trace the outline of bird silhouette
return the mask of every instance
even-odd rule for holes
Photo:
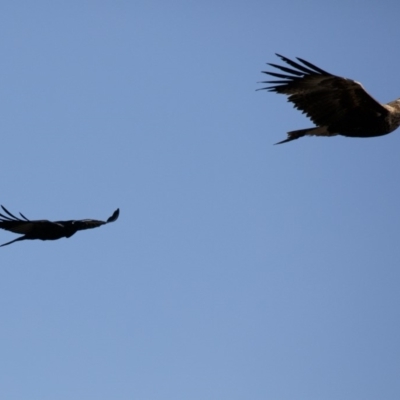
[[[56,240],[64,237],[68,238],[75,234],[77,231],[82,230],[96,228],[100,226],[117,220],[119,216],[119,209],[115,210],[113,214],[106,221],[102,221],[90,219],[78,220],[57,221],[41,220],[30,220],[20,213],[22,219],[17,217],[10,212],[2,205],[1,207],[7,215],[0,213],[0,228],[5,230],[24,235],[16,239],[1,245],[0,247],[8,245],[17,241],[26,240],[33,240],[37,239],[44,240]]]

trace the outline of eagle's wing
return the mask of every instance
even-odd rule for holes
[[[365,130],[365,136],[369,136],[369,133],[373,134],[377,127],[389,114],[389,110],[367,93],[361,84],[353,80],[333,75],[300,58],[297,58],[304,66],[278,54],[280,58],[293,68],[272,64],[268,64],[286,73],[285,74],[265,71],[262,72],[278,78],[279,80],[261,82],[273,85],[262,89],[288,95],[288,100],[294,103],[295,107],[303,112],[318,126],[327,126],[331,133],[340,133],[346,135],[346,132]]]

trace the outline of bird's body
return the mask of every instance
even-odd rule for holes
[[[1,247],[12,243],[16,241],[25,240],[33,240],[37,239],[42,240],[56,240],[64,237],[68,238],[75,234],[77,231],[99,227],[100,226],[117,220],[119,215],[119,209],[117,209],[107,221],[102,221],[89,219],[81,220],[56,221],[54,222],[46,220],[29,220],[20,212],[22,219],[15,216],[8,211],[5,207],[1,206],[6,215],[0,213],[0,229],[4,229],[16,233],[25,235],[10,242],[8,242],[0,246]]]
[[[380,136],[390,133],[400,126],[400,99],[385,104],[381,104],[368,94],[360,83],[350,79],[336,76],[331,74],[300,58],[296,58],[302,65],[278,54],[280,58],[293,68],[272,64],[268,64],[286,73],[280,73],[263,71],[264,73],[280,79],[278,80],[261,82],[274,85],[262,89],[287,95],[289,100],[298,109],[308,116],[317,126],[310,128],[288,132],[288,138],[278,143],[284,143],[307,135],[314,136],[331,136],[340,135],[350,137],[358,137],[362,138]]]

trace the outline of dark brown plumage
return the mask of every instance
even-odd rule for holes
[[[64,237],[68,238],[75,234],[77,231],[99,227],[100,226],[117,220],[119,215],[119,208],[105,221],[94,220],[90,219],[80,220],[56,221],[54,222],[46,220],[28,220],[21,212],[20,214],[23,219],[17,217],[10,213],[5,207],[1,206],[6,215],[0,213],[0,228],[16,233],[25,235],[2,245],[0,247],[10,244],[17,241],[29,239],[52,240],[56,240]]]
[[[277,54],[282,60],[293,68],[273,64],[269,65],[285,73],[262,71],[264,73],[280,79],[278,80],[260,82],[273,85],[262,89],[287,95],[290,102],[294,103],[294,107],[306,114],[317,126],[312,128],[304,129],[288,132],[288,138],[278,143],[284,143],[307,135],[314,136],[331,136],[340,135],[350,137],[358,137],[362,138],[380,136],[390,133],[400,126],[400,99],[385,104],[381,104],[368,94],[360,83],[353,80],[333,75],[298,57],[299,63]]]

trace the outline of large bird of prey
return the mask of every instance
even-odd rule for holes
[[[10,244],[17,241],[29,239],[52,240],[56,240],[64,237],[68,238],[75,234],[77,231],[99,227],[100,226],[117,220],[119,215],[119,208],[106,221],[102,221],[89,219],[79,220],[57,221],[54,222],[46,220],[29,220],[20,212],[22,219],[15,216],[8,211],[5,207],[1,206],[6,215],[0,213],[0,228],[16,233],[25,235],[2,245],[0,247]]]
[[[267,64],[285,73],[262,71],[264,73],[279,79],[277,80],[260,82],[273,85],[261,89],[287,95],[289,100],[294,106],[305,114],[315,123],[316,127],[287,132],[288,138],[275,144],[288,142],[307,135],[312,136],[331,136],[340,135],[350,137],[358,137],[365,138],[385,135],[392,132],[400,126],[400,98],[386,104],[381,104],[368,94],[360,83],[350,79],[333,75],[300,58],[296,62],[277,54],[283,61],[287,63],[290,67],[273,64]]]

